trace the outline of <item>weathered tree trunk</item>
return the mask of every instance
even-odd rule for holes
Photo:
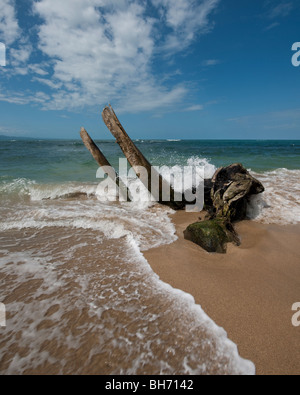
[[[264,191],[263,185],[257,180],[240,164],[233,165],[217,170],[212,180],[205,180],[204,187],[204,196],[205,208],[210,218],[203,222],[198,222],[189,226],[184,233],[186,239],[190,240],[199,245],[209,252],[226,253],[227,243],[232,242],[240,246],[240,240],[232,223],[246,218],[247,202],[251,195],[259,194]],[[187,203],[183,194],[176,194],[171,185],[153,168],[149,162],[134,144],[122,126],[111,106],[104,108],[102,115],[104,122],[118,143],[132,168],[145,186],[158,202],[178,210],[186,207]],[[130,196],[127,188],[105,157],[90,137],[84,128],[81,128],[81,137],[85,145],[99,165],[117,184],[121,193],[126,192],[126,196]]]
[[[111,106],[104,108],[102,115],[103,120],[121,148],[129,163],[150,193],[153,193],[159,203],[166,205],[174,209],[183,209],[185,206],[185,202],[183,196],[180,196],[180,199],[176,199],[174,190],[170,184],[153,168],[149,162],[134,144],[124,129]],[[170,199],[165,199],[163,191],[170,191]],[[157,187],[158,191],[153,191],[153,180],[157,180]],[[148,175],[141,174],[141,168],[145,169]]]
[[[256,179],[240,164],[234,164],[225,168],[221,168],[217,170],[211,182],[211,201],[209,209],[211,216],[209,220],[193,224],[188,227],[184,233],[186,239],[196,243],[209,252],[226,253],[227,247],[227,243],[232,242],[239,246],[241,241],[234,228],[233,223],[247,218],[247,204],[251,196],[264,192],[264,186]]]
[[[84,144],[100,167],[103,168],[104,172],[107,173],[110,178],[116,183],[119,188],[119,190],[125,200],[130,201],[128,188],[124,184],[114,169],[95,143],[84,128],[81,128],[80,135]]]
[[[106,158],[91,138],[87,132],[84,128],[81,128],[81,130],[80,135],[84,144],[88,150],[89,150],[93,157],[100,167],[112,167]],[[116,176],[116,173],[113,175]]]

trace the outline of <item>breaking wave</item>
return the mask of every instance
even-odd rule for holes
[[[267,172],[260,174],[254,174],[263,184],[265,187],[265,191],[262,195],[253,196],[248,207],[248,217],[262,223],[269,224],[279,224],[281,225],[296,224],[300,223],[300,203],[299,199],[300,193],[300,170],[296,170],[278,169],[278,170]]]
[[[13,181],[2,181],[0,188],[1,203],[0,234],[0,274],[3,278],[2,297],[8,312],[7,329],[2,338],[4,346],[0,349],[6,360],[1,366],[1,373],[15,374],[34,372],[47,364],[49,370],[58,373],[82,373],[95,367],[96,372],[118,374],[255,374],[254,364],[239,357],[236,345],[228,339],[226,332],[214,323],[195,302],[193,297],[164,283],[156,276],[143,256],[143,251],[173,242],[177,239],[174,226],[169,215],[173,210],[156,205],[138,206],[133,203],[104,203],[97,200],[97,184],[64,183],[43,185],[31,180],[18,179]],[[81,365],[76,366],[75,353]]]

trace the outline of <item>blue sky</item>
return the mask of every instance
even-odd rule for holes
[[[7,67],[0,67],[0,135],[23,136],[49,138],[77,138],[81,126],[85,127],[94,138],[112,138],[101,119],[101,110],[108,103],[112,104],[128,132],[134,138],[245,139],[300,139],[300,67],[292,66],[292,45],[300,40],[300,0],[52,0],[0,0],[0,42],[6,44]]]

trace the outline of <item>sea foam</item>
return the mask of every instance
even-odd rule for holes
[[[262,173],[254,173],[254,175],[262,182],[265,187],[265,191],[262,195],[253,196],[248,207],[248,217],[262,223],[286,225],[291,224],[296,224],[300,223],[300,203],[299,199],[300,193],[300,170],[296,170],[278,169],[278,170]]]
[[[75,374],[97,368],[93,373],[130,374],[255,374],[255,368],[253,364],[240,358],[235,344],[228,340],[226,332],[213,323],[191,296],[164,283],[155,275],[142,254],[139,243],[132,232],[119,239],[117,245],[112,238],[107,240],[97,238],[98,232],[92,231],[83,234],[81,230],[57,229],[51,233],[46,229],[37,232],[33,229],[23,233],[22,244],[12,246],[15,252],[0,249],[0,273],[10,280],[9,288],[4,280],[2,290],[8,313],[7,328],[3,335],[3,345],[1,352],[5,357],[5,370],[0,373],[20,374],[41,369],[47,364],[50,370],[60,374],[71,372]],[[39,243],[36,249],[32,243],[32,234]]]
[[[215,324],[195,302],[193,297],[162,282],[152,270],[143,255],[143,251],[174,242],[177,238],[174,226],[170,218],[171,210],[148,202],[144,204],[100,202],[97,198],[97,183],[39,184],[31,180],[20,179],[12,181],[3,181],[0,186],[1,201],[0,238],[0,273],[3,277],[2,296],[8,311],[7,328],[3,336],[3,345],[1,352],[7,362],[3,373],[22,373],[40,368],[48,363],[58,374],[71,371],[79,374],[93,365],[96,357],[100,371],[115,374],[136,374],[148,372],[154,374],[255,374],[254,364],[239,357],[236,345],[228,339],[226,332]],[[266,187],[265,193],[252,199],[248,212],[257,221],[282,224],[299,222],[299,171],[280,169],[275,171],[254,174]],[[194,157],[188,160],[186,165],[205,167],[205,178],[210,178],[217,168],[206,159]],[[83,363],[79,366],[72,365],[75,352]],[[174,177],[182,171],[182,166],[174,166],[172,170]],[[131,187],[138,188],[138,180],[131,179]],[[12,354],[16,343],[19,348]],[[109,367],[105,364],[107,360],[111,361]],[[74,321],[79,323],[74,328]]]
[[[57,199],[57,186],[53,198],[49,200],[49,187],[42,187],[43,193],[32,197],[32,189],[39,190],[40,186],[30,182],[15,182],[23,186],[17,190],[32,198],[1,208],[3,212],[0,222],[0,248],[0,272],[5,278],[2,289],[2,297],[8,311],[7,328],[3,336],[4,345],[1,350],[6,362],[3,374],[20,374],[41,369],[46,363],[57,373],[81,373],[93,366],[93,360],[97,359],[99,372],[115,374],[210,374],[215,372],[221,374],[255,374],[255,368],[252,363],[239,357],[236,345],[229,340],[225,331],[213,323],[191,296],[162,282],[152,270],[143,255],[143,251],[176,241],[175,228],[169,216],[172,210],[159,206],[140,207],[133,203],[102,203],[91,194],[87,199]],[[64,195],[69,186],[61,186],[60,193]],[[76,364],[74,352],[81,362]],[[108,368],[105,361],[110,361]]]

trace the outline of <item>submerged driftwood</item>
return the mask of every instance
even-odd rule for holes
[[[234,222],[246,219],[247,206],[250,196],[264,192],[264,186],[256,179],[240,164],[234,164],[229,166],[218,169],[212,179],[205,180],[204,191],[204,208],[208,213],[206,221],[196,223],[189,226],[184,233],[186,239],[196,243],[209,252],[226,253],[227,243],[233,243],[240,246],[240,240],[233,226]],[[177,210],[184,209],[187,203],[183,194],[178,195],[167,181],[155,170],[129,137],[116,115],[114,109],[110,106],[103,109],[102,116],[104,122],[116,140],[132,168],[145,186],[158,202]],[[126,196],[130,196],[128,191],[108,161],[84,129],[82,127],[81,134],[82,140],[97,162],[112,179],[116,180],[120,188],[126,192]],[[156,190],[153,191],[153,181],[156,181]],[[163,192],[168,191],[170,196],[166,197]],[[108,173],[107,169],[111,169]]]

